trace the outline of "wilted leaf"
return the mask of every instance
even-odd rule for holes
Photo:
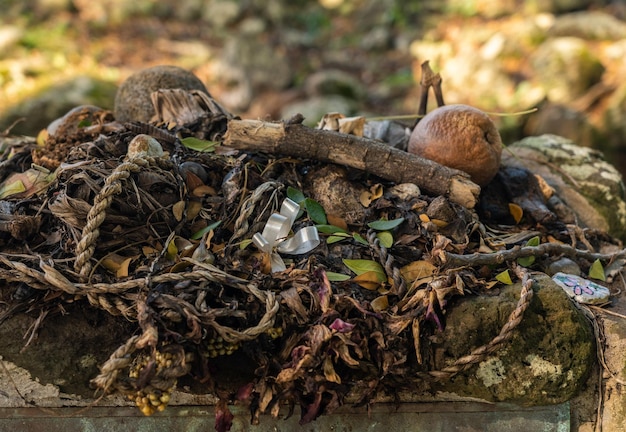
[[[386,248],[391,248],[393,245],[393,240],[394,242],[393,235],[388,231],[384,231],[382,232],[378,232],[376,235],[379,240],[380,244]]]
[[[378,290],[381,286],[382,281],[379,280],[379,274],[374,271],[368,271],[354,277],[352,280],[360,286],[368,290],[373,291]]]
[[[359,201],[363,206],[367,208],[371,204],[372,200],[371,197],[371,193],[368,191],[362,191],[359,197]]]
[[[3,199],[9,196],[24,192],[26,188],[24,184],[21,180],[17,179],[12,179],[11,177],[4,182],[0,187],[0,199]]]
[[[443,220],[435,219],[431,219],[431,222],[436,226],[440,228],[444,228],[449,225],[449,223]]]
[[[173,241],[178,251],[181,256],[189,256],[192,252],[196,245],[189,240],[184,237],[176,236]]]
[[[201,202],[192,200],[188,202],[187,209],[187,216],[188,220],[192,220],[199,214],[203,207]]]
[[[303,202],[305,200],[305,196],[304,195],[301,191],[290,186],[287,189],[287,197],[293,201],[299,204]]]
[[[372,195],[371,200],[372,198],[372,201],[377,199],[383,196],[383,188],[381,184],[375,184],[370,187],[370,191]]]
[[[178,249],[174,241],[173,240],[168,243],[167,248],[167,258],[171,260],[175,258],[178,253]]]
[[[143,246],[142,249],[142,253],[145,255],[143,256],[149,257],[158,254],[159,252],[160,251],[155,248],[150,246]]]
[[[518,205],[514,203],[509,203],[508,205],[510,214],[511,214],[516,223],[520,222],[523,216],[523,209]]]
[[[421,365],[423,362],[423,358],[421,353],[420,330],[420,323],[418,318],[414,318],[412,322],[412,333],[417,362]]]
[[[219,143],[212,141],[203,140],[193,137],[186,137],[181,140],[182,144],[189,149],[194,150],[200,152],[214,152],[216,147]]]
[[[513,282],[510,275],[508,270],[506,270],[502,272],[495,276],[496,280],[507,285],[511,285],[514,283]]]
[[[192,240],[197,240],[201,238],[208,232],[218,227],[221,223],[221,221],[217,221],[208,225],[204,228],[194,233],[191,237]]]
[[[362,137],[364,133],[364,128],[366,120],[364,116],[359,116],[355,117],[343,118],[338,119],[339,132],[353,135]]]
[[[207,196],[213,196],[217,195],[217,194],[216,190],[212,187],[207,185],[202,185],[197,187],[192,190],[191,195],[194,197],[201,198]]]
[[[375,230],[382,231],[386,231],[391,230],[400,225],[405,220],[403,217],[391,220],[380,220],[371,222],[366,225],[371,228]]]
[[[322,206],[316,201],[307,197],[304,201],[304,206],[307,212],[310,219],[317,224],[321,224],[323,225],[327,224],[326,214]]]
[[[22,173],[14,173],[7,177],[0,185],[0,200],[10,196],[19,195],[19,197],[28,198],[38,193],[46,188],[56,177],[56,172],[50,172],[44,168],[31,168]]]
[[[137,256],[127,257],[122,256],[112,253],[105,257],[102,261],[102,265],[108,270],[115,274],[117,278],[121,278],[128,277],[129,273],[129,266],[132,261],[137,258]]]
[[[599,259],[596,259],[592,264],[590,267],[589,272],[589,277],[595,279],[603,281],[607,280],[606,279],[604,269],[602,264]]]
[[[341,384],[341,379],[334,369],[334,367],[332,363],[332,359],[329,355],[324,358],[323,369],[325,378],[329,381],[334,382],[338,384]]]
[[[41,147],[42,147],[45,145],[45,141],[46,141],[49,135],[47,129],[42,129],[38,134],[36,140],[37,145]]]
[[[326,275],[329,281],[339,282],[349,280],[351,277],[348,275],[343,274],[334,272],[326,272]]]
[[[406,282],[411,283],[415,281],[420,279],[429,277],[433,275],[437,271],[437,267],[431,263],[427,261],[422,260],[418,260],[404,266],[400,270],[402,276]]]
[[[376,312],[380,312],[385,310],[388,309],[389,305],[388,297],[387,295],[383,295],[378,297],[371,301],[371,305],[372,309]]]
[[[342,218],[331,214],[327,214],[327,220],[329,224],[333,225],[342,229],[345,231],[349,230],[348,229],[348,225],[346,221]]]
[[[342,259],[343,263],[351,270],[358,275],[368,272],[372,272],[377,273],[378,281],[383,282],[387,281],[387,277],[381,265],[377,262],[371,260],[355,259]]]
[[[186,207],[186,204],[184,200],[180,200],[173,205],[172,210],[174,216],[177,221],[178,222],[179,222],[183,219],[185,207]]]

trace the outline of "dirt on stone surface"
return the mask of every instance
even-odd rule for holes
[[[18,313],[3,321],[1,331],[3,343],[2,356],[3,360],[12,362],[27,370],[42,384],[52,384],[58,387],[61,392],[90,398],[95,396],[95,389],[88,383],[99,372],[98,367],[111,355],[111,349],[132,335],[134,327],[130,322],[119,317],[114,317],[102,310],[93,308],[80,301],[41,309],[33,313]],[[44,301],[39,294],[28,302],[33,305]],[[42,322],[41,326],[37,325],[38,320]]]

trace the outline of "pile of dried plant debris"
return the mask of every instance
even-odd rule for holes
[[[158,120],[151,124],[120,124],[108,112],[89,107],[76,108],[35,141],[17,137],[4,138],[3,161],[0,165],[0,279],[4,280],[2,301],[11,305],[35,298],[42,308],[55,303],[84,301],[137,323],[137,333],[119,345],[91,383],[102,392],[122,392],[147,415],[164,409],[178,380],[185,375],[206,384],[222,400],[217,406],[217,430],[230,429],[229,403],[248,404],[254,423],[262,412],[277,415],[281,406],[300,406],[302,424],[341,405],[348,392],[356,392],[364,405],[382,391],[391,394],[404,388],[427,390],[431,381],[446,379],[483,359],[509,338],[533,295],[529,266],[560,256],[572,257],[585,269],[598,259],[607,264],[625,257],[619,242],[610,236],[562,224],[555,215],[546,224],[516,204],[506,208],[514,222],[504,226],[472,209],[477,199],[475,186],[461,173],[415,158],[394,162],[398,151],[377,141],[336,131],[304,127],[299,118],[279,123],[240,120],[225,112],[215,101],[194,91],[172,90],[155,93]],[[444,370],[434,371],[426,336],[444,325],[446,304],[452,296],[477,295],[514,275],[524,282],[519,303],[500,335]],[[248,384],[230,390],[212,364],[218,358],[245,351],[254,374]],[[406,164],[419,178],[398,177],[397,163]],[[361,209],[337,211],[355,196]],[[461,198],[451,196],[451,182],[461,184]],[[8,308],[0,318],[0,322],[16,309]],[[595,253],[607,246],[613,253]]]

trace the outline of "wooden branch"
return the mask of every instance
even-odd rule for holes
[[[233,119],[229,121],[223,144],[239,150],[285,155],[306,159],[313,159],[359,169],[396,183],[414,183],[427,194],[447,196],[450,200],[468,208],[474,208],[480,192],[480,187],[471,181],[466,173],[443,166],[437,163],[397,149],[383,143],[371,139],[324,130],[313,129],[300,124],[273,123],[254,120],[239,120]]]

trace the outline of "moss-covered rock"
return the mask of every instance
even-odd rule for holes
[[[503,345],[501,349],[474,367],[443,384],[441,390],[465,396],[477,397],[492,401],[517,403],[523,405],[540,405],[560,403],[571,399],[580,391],[587,379],[595,361],[595,347],[593,330],[584,316],[572,303],[566,294],[547,276],[535,276],[534,296],[511,340]],[[466,297],[451,307],[447,319],[447,327],[435,351],[438,368],[444,368],[476,348],[488,343],[497,335],[516,306],[521,287],[517,284],[501,289],[497,295]]]
[[[522,166],[539,175],[554,189],[559,198],[575,212],[578,223],[584,226],[605,231],[618,238],[626,240],[626,190],[621,176],[617,169],[607,162],[599,151],[577,145],[568,139],[559,136],[546,134],[534,137],[528,137],[509,146],[507,152],[503,152],[503,165]]]

